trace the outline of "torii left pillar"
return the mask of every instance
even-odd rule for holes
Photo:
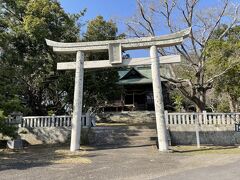
[[[78,51],[76,55],[76,61],[75,80],[74,94],[73,109],[72,127],[71,134],[71,140],[70,151],[75,151],[79,149],[80,149],[80,144],[81,126],[82,107],[83,87],[84,69],[84,54],[82,51]]]

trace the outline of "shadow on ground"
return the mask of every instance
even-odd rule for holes
[[[67,144],[61,144],[59,145],[38,145],[30,146],[21,150],[0,149],[0,171],[12,169],[15,169],[22,170],[35,167],[39,167],[48,166],[54,164],[70,164],[78,163],[76,164],[85,163],[91,163],[91,161],[86,157],[92,157],[97,156],[93,154],[89,155],[85,149],[75,152],[70,152],[69,149],[69,145]]]
[[[117,149],[122,148],[120,149],[128,148],[129,152],[133,152],[129,149],[139,148],[140,149],[148,146],[149,145],[135,146],[121,146],[117,145],[111,146],[81,146],[81,151],[71,152],[69,150],[69,144],[59,144],[57,145],[38,145],[30,146],[24,149],[20,150],[0,149],[0,171],[15,169],[19,170],[23,170],[32,168],[37,167],[42,167],[49,166],[55,164],[90,164],[93,157],[102,156],[108,156],[108,154],[98,152],[98,151],[110,149]],[[171,148],[173,153],[168,154],[171,156],[176,153],[176,154],[181,153],[185,155],[191,153],[195,153],[199,154],[203,153],[208,154],[212,153],[215,154],[240,154],[240,148],[233,146],[204,146],[199,149],[195,146],[172,146]],[[155,150],[158,151],[156,146],[151,145]]]
[[[128,149],[135,148],[148,147],[152,147],[157,149],[157,146],[155,145],[129,145],[125,144],[127,145],[94,145],[90,146],[84,150],[89,151],[94,151],[113,149],[123,149],[127,148]]]
[[[114,146],[109,145],[105,146],[81,146],[81,150],[74,152],[69,152],[69,144],[57,144],[59,145],[53,144],[55,145],[32,145],[23,149],[19,150],[4,149],[0,149],[0,171],[17,169],[18,170],[23,170],[32,168],[37,167],[42,167],[49,166],[55,164],[87,164],[91,163],[90,157],[91,158],[98,156],[105,156],[101,153],[97,153],[97,151],[111,149],[128,148],[145,147],[143,146],[120,146],[112,145]],[[147,146],[149,145],[144,145]]]

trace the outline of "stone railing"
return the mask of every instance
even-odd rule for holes
[[[67,115],[63,115],[59,116],[57,115],[54,115],[50,116],[34,116],[18,117],[17,121],[16,119],[8,118],[7,123],[12,124],[18,124],[19,127],[31,128],[38,127],[67,127],[71,126],[71,124],[72,116]],[[81,122],[82,127],[86,128],[92,126],[92,124],[95,124],[95,120],[90,115],[90,113],[87,113],[82,115]]]
[[[165,110],[165,118],[166,124],[171,134],[171,141],[176,144],[197,144],[197,147],[200,147],[200,144],[229,145],[235,145],[240,143],[240,113],[215,113],[203,111],[202,113],[197,113],[193,112],[187,113],[169,113]]]
[[[240,123],[240,113],[211,113],[213,112],[207,113],[209,112],[204,111],[201,113],[193,113],[195,112],[187,113],[168,113],[166,110],[165,113],[165,118],[166,124],[170,125],[187,124],[197,124],[195,123],[202,125],[220,125],[235,124]]]

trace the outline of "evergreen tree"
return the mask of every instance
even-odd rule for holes
[[[118,76],[117,69],[111,69],[107,69],[91,70],[85,71],[84,80],[84,100],[85,108],[94,107],[95,110],[97,110],[106,103],[108,103],[113,100],[120,95],[121,89],[117,86],[116,82],[118,81]],[[102,16],[97,16],[96,18],[88,23],[87,30],[84,36],[83,41],[94,41],[113,40],[121,38],[124,38],[124,35],[122,34],[118,36],[117,33],[117,28],[115,23],[111,21],[105,21]],[[101,52],[99,53],[90,53],[86,54],[86,60],[105,60],[109,59],[107,52]]]
[[[4,110],[5,114],[9,114],[9,110],[14,111],[24,111],[25,114],[42,115],[46,115],[48,110],[52,109],[56,112],[63,111],[68,97],[66,92],[71,90],[71,86],[72,73],[58,73],[56,70],[56,62],[67,58],[54,54],[46,45],[45,38],[51,39],[58,41],[75,42],[79,40],[79,27],[77,24],[78,19],[84,14],[84,11],[74,15],[70,15],[64,12],[60,5],[57,1],[51,0],[32,1],[30,0],[0,0],[1,7],[0,8],[0,70],[0,109]],[[16,106],[11,106],[11,104]]]

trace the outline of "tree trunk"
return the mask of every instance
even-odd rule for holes
[[[201,112],[205,110],[205,104],[201,102],[199,103],[195,103],[196,105],[196,110],[197,112]]]
[[[232,112],[238,112],[238,101],[236,97],[232,96],[230,95],[232,94],[228,94],[228,98],[230,110]]]
[[[195,88],[192,88],[194,93],[188,93],[188,91],[184,88],[178,87],[178,89],[183,95],[184,96],[196,105],[195,106],[197,112],[201,112],[205,110],[206,104],[206,90],[198,91],[197,92]]]
[[[196,107],[196,111],[198,112],[201,112],[205,110],[206,108],[206,91],[205,90],[199,91],[198,90],[196,97],[191,100],[195,103]]]

